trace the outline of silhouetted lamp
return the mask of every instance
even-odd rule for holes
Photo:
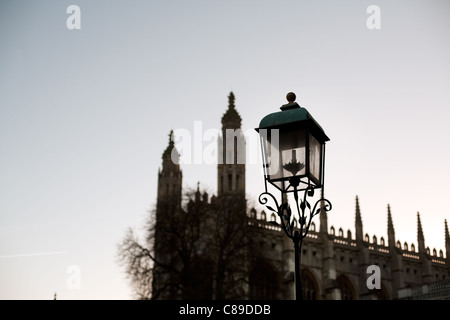
[[[325,142],[330,140],[321,127],[306,109],[299,106],[295,101],[296,97],[294,93],[291,92],[286,95],[288,103],[280,107],[281,111],[269,114],[260,121],[259,128],[256,129],[260,135],[262,148],[264,173],[266,181],[272,184],[282,192],[291,192],[295,189],[302,190],[319,188],[323,186],[324,174]]]
[[[262,119],[257,130],[260,136],[265,184],[265,191],[259,197],[259,202],[278,214],[280,223],[271,220],[271,223],[281,228],[294,243],[295,269],[295,291],[297,300],[303,300],[302,286],[300,272],[302,243],[309,231],[313,217],[323,211],[331,210],[331,202],[323,198],[325,143],[330,140],[319,125],[305,108],[300,107],[295,101],[296,97],[291,91],[286,97],[289,102],[281,107],[281,111],[269,114]],[[282,192],[281,205],[279,205],[277,200],[268,190],[268,182]],[[296,206],[297,218],[294,217],[286,196],[289,191],[293,193]],[[315,196],[313,191],[318,188],[322,188],[321,198],[312,206],[306,198]],[[270,197],[275,204],[275,208],[267,204]],[[299,192],[303,192],[303,197],[299,199]],[[298,220],[298,226],[294,223]]]

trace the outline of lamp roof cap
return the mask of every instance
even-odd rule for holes
[[[288,101],[288,104],[282,105],[280,108],[282,111],[272,113],[265,116],[260,122],[258,130],[261,129],[280,128],[286,125],[292,125],[299,126],[303,125],[308,126],[315,132],[319,135],[322,140],[326,141],[330,140],[326,135],[322,128],[307,110],[307,109],[300,106],[295,100],[296,96],[293,92],[289,92],[286,97]]]

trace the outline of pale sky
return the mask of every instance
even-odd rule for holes
[[[131,290],[115,258],[116,248],[129,226],[140,232],[149,210],[156,204],[157,175],[170,130],[185,129],[194,132],[195,121],[201,121],[203,129],[220,129],[220,120],[227,107],[229,91],[234,91],[244,130],[252,130],[266,114],[278,111],[289,91],[296,92],[298,103],[309,111],[329,135],[326,154],[325,195],[334,204],[329,216],[329,227],[354,230],[355,195],[359,196],[364,233],[386,238],[388,202],[391,208],[397,240],[417,244],[417,211],[421,214],[426,246],[444,250],[444,219],[450,219],[448,204],[450,171],[447,167],[450,162],[450,70],[449,1],[237,1],[99,1],[1,1],[0,10],[0,299],[52,299],[56,291],[59,299],[132,299]],[[216,194],[216,165],[182,165],[184,187],[193,189],[200,180],[200,188]],[[255,203],[264,186],[259,164],[248,164],[246,179],[248,199]],[[66,8],[74,3],[81,9],[80,30],[68,30]],[[369,5],[380,7],[380,29],[368,29]],[[80,288],[72,288],[68,282],[75,269],[79,271]]]

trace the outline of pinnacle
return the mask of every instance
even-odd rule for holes
[[[421,222],[420,218],[420,214],[421,213],[417,212],[417,230],[418,240],[419,240],[423,241],[424,239],[423,231]]]
[[[235,103],[235,97],[232,91],[231,91],[228,97],[229,105],[229,109],[232,108],[236,107],[235,106],[234,101]]]
[[[446,218],[444,221],[445,227],[445,238],[447,242],[448,240],[450,244],[450,236],[448,227]]]
[[[179,159],[179,155],[175,147],[174,140],[174,135],[173,130],[171,130],[169,136],[169,142],[167,147],[163,153],[162,157],[163,161],[168,161],[173,164],[178,164]],[[175,148],[175,152],[173,152],[174,150]]]
[[[229,95],[228,98],[228,108],[222,118],[222,125],[223,129],[237,129],[241,127],[241,124],[242,120],[240,116],[235,107],[235,97],[232,91]]]
[[[355,213],[355,219],[357,223],[361,223],[362,225],[361,213],[360,211],[359,200],[358,196],[356,196]]]
[[[394,231],[393,221],[392,218],[390,207],[389,203],[387,206],[388,212],[388,232],[390,231]]]

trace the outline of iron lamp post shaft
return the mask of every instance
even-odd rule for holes
[[[295,267],[294,274],[295,272],[294,278],[295,276],[295,284],[296,300],[303,300],[303,294],[301,276],[300,266],[301,264],[301,246],[302,242],[300,237],[299,236],[297,231],[296,230],[297,237],[295,234],[293,240],[294,246],[295,264],[294,269]]]

